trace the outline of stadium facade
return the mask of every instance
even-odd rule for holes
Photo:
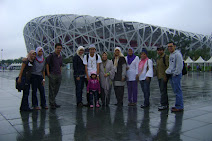
[[[34,49],[39,46],[43,47],[45,52],[46,57],[50,53],[54,51],[54,45],[59,42],[62,43],[63,47],[62,53],[65,57],[69,57],[74,55],[78,46],[83,46],[87,48],[90,44],[95,44],[98,52],[108,51],[113,51],[114,47],[118,46],[122,48],[123,51],[127,51],[128,47],[133,47],[136,52],[140,52],[142,48],[146,48],[149,50],[154,50],[157,46],[162,45],[166,45],[173,37],[178,35],[186,38],[190,39],[191,43],[189,47],[190,50],[194,50],[205,47],[209,47],[212,51],[212,37],[178,30],[141,23],[135,22],[130,22],[118,20],[112,18],[94,17],[86,15],[77,15],[69,14],[67,15],[49,15],[36,18],[27,23],[25,27],[23,32],[26,46],[28,52],[32,49]]]

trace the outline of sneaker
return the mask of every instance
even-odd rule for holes
[[[128,103],[128,106],[133,106],[133,103]]]
[[[20,109],[20,112],[32,112],[33,110],[29,108],[27,109]]]
[[[98,104],[96,104],[96,107],[99,108],[101,106]]]
[[[90,108],[93,108],[95,106],[91,105],[90,104]]]
[[[137,104],[136,103],[132,103],[132,106],[136,106]]]
[[[150,106],[148,105],[141,105],[140,108],[148,108]]]
[[[46,109],[47,111],[48,107],[49,106],[42,106],[42,109]]]
[[[83,103],[81,102],[77,104],[77,107],[83,107]]]
[[[32,108],[35,110],[40,110],[41,108],[37,106],[37,107]]]
[[[56,109],[56,106],[54,105],[49,106],[52,108],[50,109]]]
[[[89,103],[85,104],[82,106],[89,107]]]
[[[162,105],[158,106],[158,108],[159,112],[160,110],[164,110],[168,109],[168,106],[167,105],[163,106]]]
[[[55,107],[58,108],[60,108],[62,106],[55,103]]]
[[[183,112],[185,110],[183,109],[175,109],[177,108],[173,109],[172,108],[171,112]]]

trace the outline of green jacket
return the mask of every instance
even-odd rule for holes
[[[157,60],[157,67],[156,65],[157,77],[159,79],[165,79],[166,77],[166,73],[165,72],[166,70],[169,66],[169,56],[164,54],[163,55],[158,57]]]

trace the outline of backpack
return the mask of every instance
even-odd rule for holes
[[[182,75],[188,74],[187,73],[187,71],[186,66],[183,60],[183,64]]]
[[[87,63],[90,55],[88,54],[86,55],[87,59]],[[98,59],[98,54],[96,54],[96,62]]]

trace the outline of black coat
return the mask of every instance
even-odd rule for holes
[[[79,77],[81,75],[85,75],[85,65],[83,64],[83,60],[77,55],[76,54],[73,58],[73,65],[74,75],[75,77]]]
[[[122,66],[124,64],[126,64],[126,62],[125,58],[121,56],[118,61],[117,72],[115,74],[114,81],[121,81],[122,79],[122,71],[123,73]],[[114,65],[114,62],[115,58],[112,59]]]

